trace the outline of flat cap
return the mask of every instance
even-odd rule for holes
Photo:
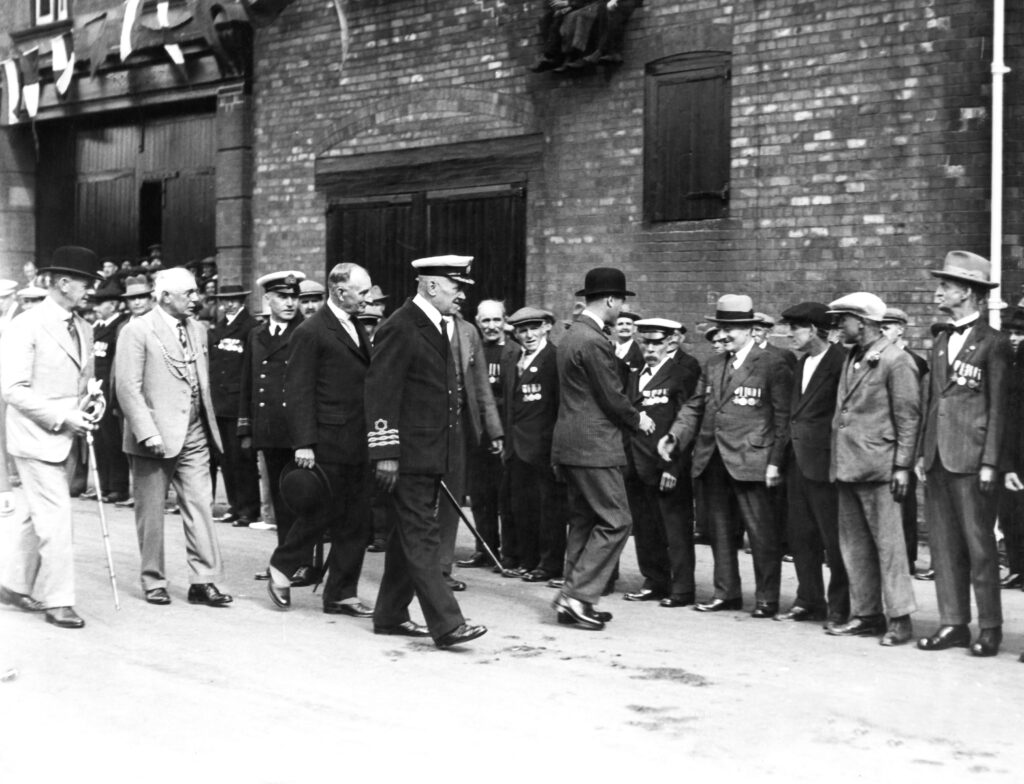
[[[829,307],[821,302],[803,302],[786,309],[781,315],[781,323],[808,323],[823,329],[829,328],[833,320],[829,313]]]
[[[764,326],[768,328],[772,328],[777,324],[774,318],[767,314],[762,312],[755,312],[754,315],[757,324]]]
[[[886,306],[883,300],[876,295],[869,292],[854,292],[829,303],[829,314],[848,314],[878,322],[882,321],[886,312]]]
[[[514,327],[532,323],[554,323],[554,315],[548,311],[538,308],[526,306],[519,309],[507,318],[507,324]]]
[[[301,298],[318,296],[322,298],[325,294],[325,287],[319,282],[309,279],[302,279],[299,284],[299,295]]]
[[[46,297],[48,292],[44,289],[34,285],[30,285],[18,291],[17,294],[18,298],[22,301],[31,301],[40,300]]]
[[[470,277],[473,256],[450,255],[428,257],[415,260],[411,263],[413,268],[421,275],[447,277],[456,282],[466,285],[471,285],[475,282]]]
[[[909,323],[909,318],[906,312],[898,308],[888,307],[882,320],[883,323],[899,323],[905,325]]]

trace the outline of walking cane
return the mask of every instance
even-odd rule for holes
[[[86,440],[88,451],[88,459],[93,479],[96,496],[108,570],[114,598],[115,609],[120,611],[119,598],[108,529],[102,497],[103,493],[100,482],[92,431],[87,431]],[[106,404],[102,395],[101,386],[102,382],[96,379],[91,379],[88,383],[88,395],[81,408],[94,416],[97,422],[102,418]]]
[[[440,483],[440,487],[449,501],[454,507],[462,520],[493,561],[503,576],[519,576],[514,570],[506,569],[470,521],[461,506],[456,500],[454,496],[443,480]]]

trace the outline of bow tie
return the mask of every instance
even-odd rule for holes
[[[949,323],[936,323],[931,326],[931,332],[934,338],[944,333],[948,335],[954,333],[963,334],[977,323],[978,318],[964,324],[956,325]]]

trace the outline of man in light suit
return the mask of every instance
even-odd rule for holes
[[[132,456],[135,502],[135,517],[141,555],[141,579],[146,601],[157,606],[170,604],[164,554],[164,502],[169,484],[174,486],[179,501],[185,533],[190,587],[187,596],[189,603],[220,607],[231,603],[232,597],[219,591],[214,582],[223,575],[220,550],[213,526],[208,441],[221,450],[210,389],[206,335],[203,328],[191,317],[200,301],[193,273],[182,267],[159,270],[154,279],[155,308],[127,323],[120,334],[115,362],[115,382],[119,404],[124,416],[124,450]]]
[[[802,355],[797,364],[792,391],[789,426],[789,447],[786,466],[788,506],[788,541],[798,581],[796,597],[790,609],[775,619],[785,621],[818,621],[826,619],[837,624],[846,623],[849,613],[848,580],[839,545],[837,488],[829,479],[831,429],[839,380],[847,353],[841,346],[828,344],[827,335],[833,321],[825,304],[814,302],[803,302],[782,312],[782,321],[789,326],[792,347]],[[823,554],[827,554],[830,575],[827,596],[822,574]]]
[[[755,618],[772,618],[778,611],[782,556],[779,533],[768,490],[781,484],[788,433],[787,425],[792,376],[783,358],[756,345],[751,328],[757,321],[750,296],[726,295],[719,299],[715,315],[710,317],[725,338],[725,352],[707,360],[694,396],[682,407],[668,434],[658,443],[663,459],[668,459],[677,445],[685,448],[694,442],[692,476],[700,481],[709,512],[714,560],[714,595],[710,602],[695,605],[697,612],[714,612],[743,608],[736,547],[736,521],[730,513],[730,499],[735,498],[750,540],[755,572]]]
[[[93,374],[92,327],[73,311],[85,299],[89,286],[98,280],[96,255],[88,249],[71,246],[58,248],[46,269],[51,281],[47,298],[38,306],[10,322],[0,340],[0,391],[7,404],[6,421],[7,446],[21,478],[28,513],[17,522],[11,558],[0,581],[0,602],[30,612],[45,611],[46,621],[61,628],[82,628],[86,622],[75,613],[75,588],[69,479],[79,458],[78,437],[96,429],[96,417],[88,412],[87,383]]]
[[[840,546],[849,579],[850,619],[845,623],[828,623],[827,633],[837,636],[882,635],[880,644],[891,647],[909,641],[913,632],[910,615],[916,608],[902,528],[900,504],[907,491],[920,421],[919,387],[916,369],[910,356],[883,337],[879,328],[887,307],[879,297],[867,292],[856,292],[831,303],[828,311],[837,317],[845,341],[854,344],[840,378],[832,430],[830,480],[838,482]]]
[[[636,431],[653,432],[655,423],[646,413],[637,411],[622,390],[621,364],[603,330],[614,323],[629,296],[624,275],[619,269],[600,267],[587,271],[584,288],[575,295],[586,299],[586,306],[560,343],[557,352],[560,395],[559,413],[553,436],[552,462],[568,482],[570,513],[564,584],[553,604],[561,623],[576,624],[585,629],[601,630],[611,618],[611,614],[594,609],[615,568],[632,526],[623,473],[626,461],[623,434]]]
[[[922,394],[923,419],[917,468],[918,479],[926,483],[925,494],[941,626],[932,636],[918,640],[919,649],[938,650],[956,646],[968,647],[975,656],[996,656],[1002,639],[999,560],[994,531],[998,482],[1007,412],[1008,374],[1012,358],[1008,338],[982,321],[981,310],[990,290],[998,285],[990,281],[990,261],[964,250],[947,253],[942,270],[931,272],[939,280],[935,294],[936,305],[953,321],[934,341],[931,356],[932,372]],[[972,646],[969,625],[971,619],[970,592],[972,585],[978,610],[979,636]]]

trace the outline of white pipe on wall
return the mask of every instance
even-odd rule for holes
[[[993,51],[991,68],[992,78],[992,105],[990,235],[991,280],[1001,286],[992,289],[989,300],[989,323],[999,329],[1000,316],[1002,271],[1003,153],[1004,75],[1010,71],[1004,63],[1005,33],[1005,0],[994,0],[993,25]]]

